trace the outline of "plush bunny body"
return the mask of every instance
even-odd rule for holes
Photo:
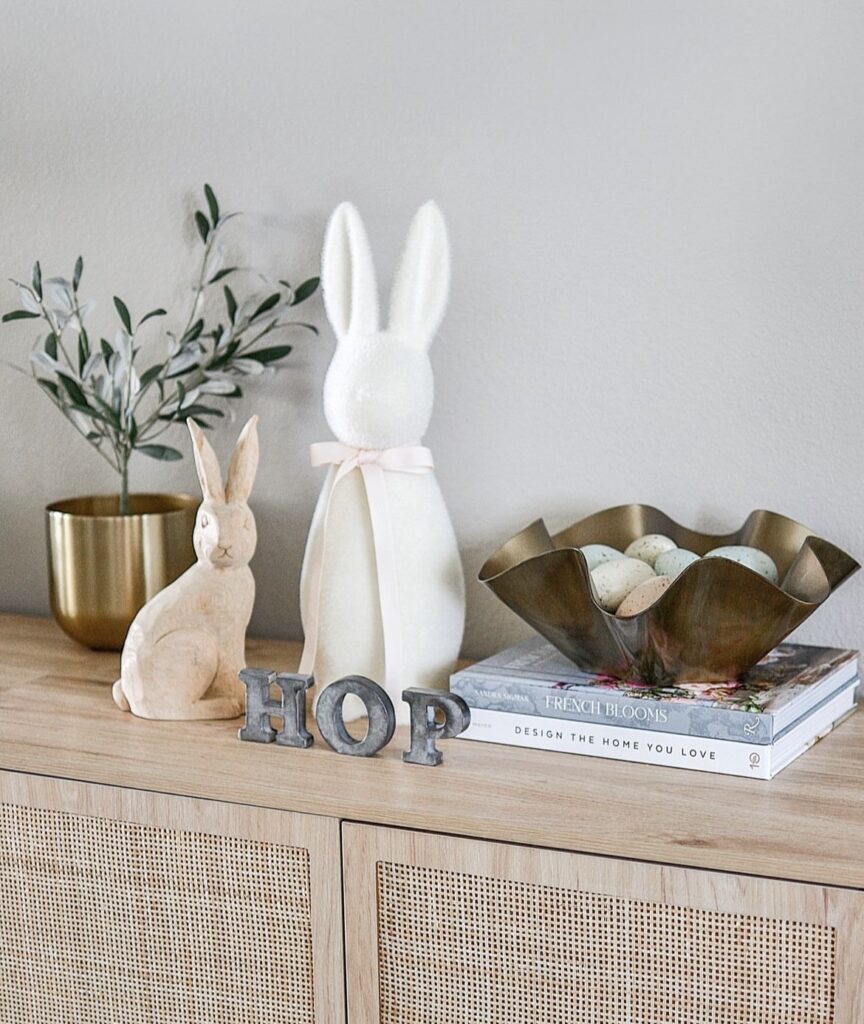
[[[252,418],[241,433],[231,463],[227,485],[224,489],[215,454],[198,426],[189,421],[194,447],[195,460],[204,495],[196,520],[194,541],[198,562],[146,604],[134,619],[126,639],[121,660],[121,677],[114,685],[113,696],[119,707],[144,718],[169,720],[231,718],[241,715],[244,705],[244,688],[237,675],[245,665],[245,635],[254,605],[255,582],[248,564],[256,545],[255,522],[247,503],[258,462],[257,417]]]
[[[433,474],[418,476],[388,472],[386,479],[403,639],[402,687],[445,688],[460,649],[464,620],[464,581],[455,537],[440,489]],[[319,687],[347,675],[360,674],[382,682],[386,676],[377,569],[364,485],[357,470],[340,482],[330,502],[327,542],[323,559],[319,619],[319,641],[314,673]],[[330,470],[316,508],[310,532],[320,532],[336,469]],[[301,599],[305,624],[308,620],[309,594],[309,556],[306,550]],[[407,706],[401,701],[401,691],[391,694],[400,724],[407,720]],[[346,706],[346,719],[354,716],[361,710],[350,702]]]
[[[318,689],[348,674],[363,674],[386,684],[400,723],[407,721],[408,711],[400,695],[405,687],[445,688],[461,645],[464,623],[464,580],[456,540],[444,500],[433,471],[382,471],[393,578],[383,582],[395,589],[400,656],[398,666],[386,665],[379,565],[370,513],[370,497],[360,468],[353,469],[334,485],[339,466],[330,467],[311,525],[301,580],[301,606],[308,653],[312,630],[317,632],[313,669]],[[361,220],[353,207],[345,203],[336,210],[328,227],[322,263],[325,305],[339,342],[324,385],[325,416],[338,441],[364,459],[375,459],[377,453],[419,446],[431,415],[434,383],[427,350],[445,309],[449,281],[449,251],[443,218],[435,205],[427,202],[414,217],[392,293],[390,323],[386,332],[379,329],[377,295],[371,254]],[[358,705],[345,702],[346,719],[358,714]]]

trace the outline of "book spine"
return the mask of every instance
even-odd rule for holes
[[[663,701],[634,698],[615,691],[594,687],[558,686],[537,682],[529,682],[477,672],[468,669],[451,676],[451,691],[461,696],[472,709],[495,711],[552,718],[575,723],[592,723],[687,736],[766,745],[773,741],[773,717],[769,714],[759,714],[686,702]]]
[[[772,775],[772,747],[745,742],[676,736],[653,730],[640,730],[593,723],[575,723],[547,717],[524,715],[485,709],[472,709],[471,725],[459,738],[532,748],[581,754],[591,756],[769,780]]]

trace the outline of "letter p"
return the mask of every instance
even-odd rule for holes
[[[403,762],[432,766],[440,764],[443,758],[441,753],[436,747],[436,740],[455,737],[464,731],[470,723],[471,718],[469,706],[460,696],[448,692],[421,688],[408,688],[402,692],[402,697],[409,705],[410,713],[411,742],[409,751],[403,752]],[[436,714],[439,710],[443,716],[443,722],[438,722]]]

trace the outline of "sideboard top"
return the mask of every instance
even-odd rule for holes
[[[319,740],[307,751],[237,741],[238,722],[145,722],[115,708],[109,690],[118,670],[118,655],[88,652],[66,638],[49,620],[0,615],[0,769],[509,842],[864,889],[864,713],[855,716],[770,782],[456,740],[442,743],[446,761],[437,769],[403,764],[400,755],[408,740],[401,729],[390,746],[372,760],[338,756]],[[249,665],[292,671],[298,661],[299,645],[250,639]]]

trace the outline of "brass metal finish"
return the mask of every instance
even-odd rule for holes
[[[68,499],[48,505],[46,512],[51,609],[59,625],[70,637],[94,649],[121,650],[131,620],[150,598],[185,571],[195,560],[192,537],[196,512],[201,500],[185,494],[139,494],[130,496],[130,515],[118,515],[118,495],[100,495]]]
[[[478,577],[501,600],[583,670],[621,677],[637,675],[651,683],[730,680],[750,668],[810,615],[840,584],[861,567],[854,559],[801,524],[771,511],[753,511],[739,530],[719,537],[684,528],[650,505],[630,504],[598,512],[551,536],[542,520],[537,520],[504,544],[483,566]],[[647,533],[667,534],[680,546],[701,555],[720,545],[749,545],[767,552],[776,562],[782,583],[778,586],[744,566],[726,559],[702,559],[688,566],[654,604],[637,615],[620,619],[602,609],[594,598],[587,565],[579,547],[600,542],[623,550],[631,541]]]

